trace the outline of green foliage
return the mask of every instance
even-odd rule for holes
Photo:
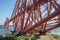
[[[32,37],[31,40],[38,40],[34,37]]]
[[[37,37],[33,34],[29,35],[31,34],[29,34],[22,36],[18,36],[10,35],[6,35],[5,39],[8,40],[37,40]],[[55,39],[60,40],[60,37],[55,35],[52,35]]]
[[[33,34],[31,37],[31,40],[37,40],[37,39]]]

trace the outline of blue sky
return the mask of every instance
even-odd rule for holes
[[[0,0],[0,25],[3,25],[6,18],[6,17],[10,18],[11,15],[15,5],[16,1],[17,0]]]

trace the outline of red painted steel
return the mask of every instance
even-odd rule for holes
[[[35,32],[39,32],[39,31],[45,32],[46,31],[46,32],[52,30],[58,27],[60,23],[59,22],[60,22],[60,16],[59,15],[60,15],[60,4],[57,3],[57,0],[17,0],[16,4],[15,4],[14,10],[13,9],[12,15],[10,19],[6,18],[6,21],[5,21],[4,25],[7,29],[9,28],[8,26],[9,26],[9,24],[11,22],[13,23],[13,26],[14,26],[14,31],[18,31],[19,32],[21,29],[23,33],[35,33]],[[51,26],[54,26],[54,27],[51,27]],[[50,29],[49,27],[51,27]],[[55,9],[53,10],[53,9]],[[52,24],[54,24],[52,25]],[[48,30],[46,31],[46,30]],[[57,23],[58,23],[58,24]]]

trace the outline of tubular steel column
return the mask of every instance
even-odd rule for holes
[[[60,21],[60,18],[59,18],[60,16],[59,15],[60,15],[60,5],[56,2],[56,0],[17,0],[16,4],[15,5],[11,18],[9,19],[7,18],[4,24],[4,25],[6,28],[9,28],[8,26],[9,26],[9,24],[12,21],[14,26],[14,30],[19,32],[19,31],[22,31],[23,33],[26,34],[26,33],[35,33],[36,32],[42,31],[43,32],[45,31],[46,32],[50,31],[50,30],[57,28],[57,26],[59,26],[60,23],[56,21],[56,22],[53,22],[53,23],[51,22],[50,24],[49,23],[50,21],[55,21],[57,19],[55,17],[58,16],[58,19],[57,20],[59,20]],[[51,27],[52,25],[51,24],[55,24],[55,25],[53,25],[53,27]],[[55,24],[55,23],[58,23],[58,24]],[[48,28],[48,27],[51,27],[51,28]],[[53,12],[51,12],[53,10]],[[54,19],[52,20],[52,18]],[[46,28],[48,28],[47,30]],[[54,9],[54,10],[53,10]]]

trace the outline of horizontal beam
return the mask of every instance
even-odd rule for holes
[[[60,27],[60,23],[57,24],[53,27],[46,29],[45,32],[47,32],[57,28]]]

